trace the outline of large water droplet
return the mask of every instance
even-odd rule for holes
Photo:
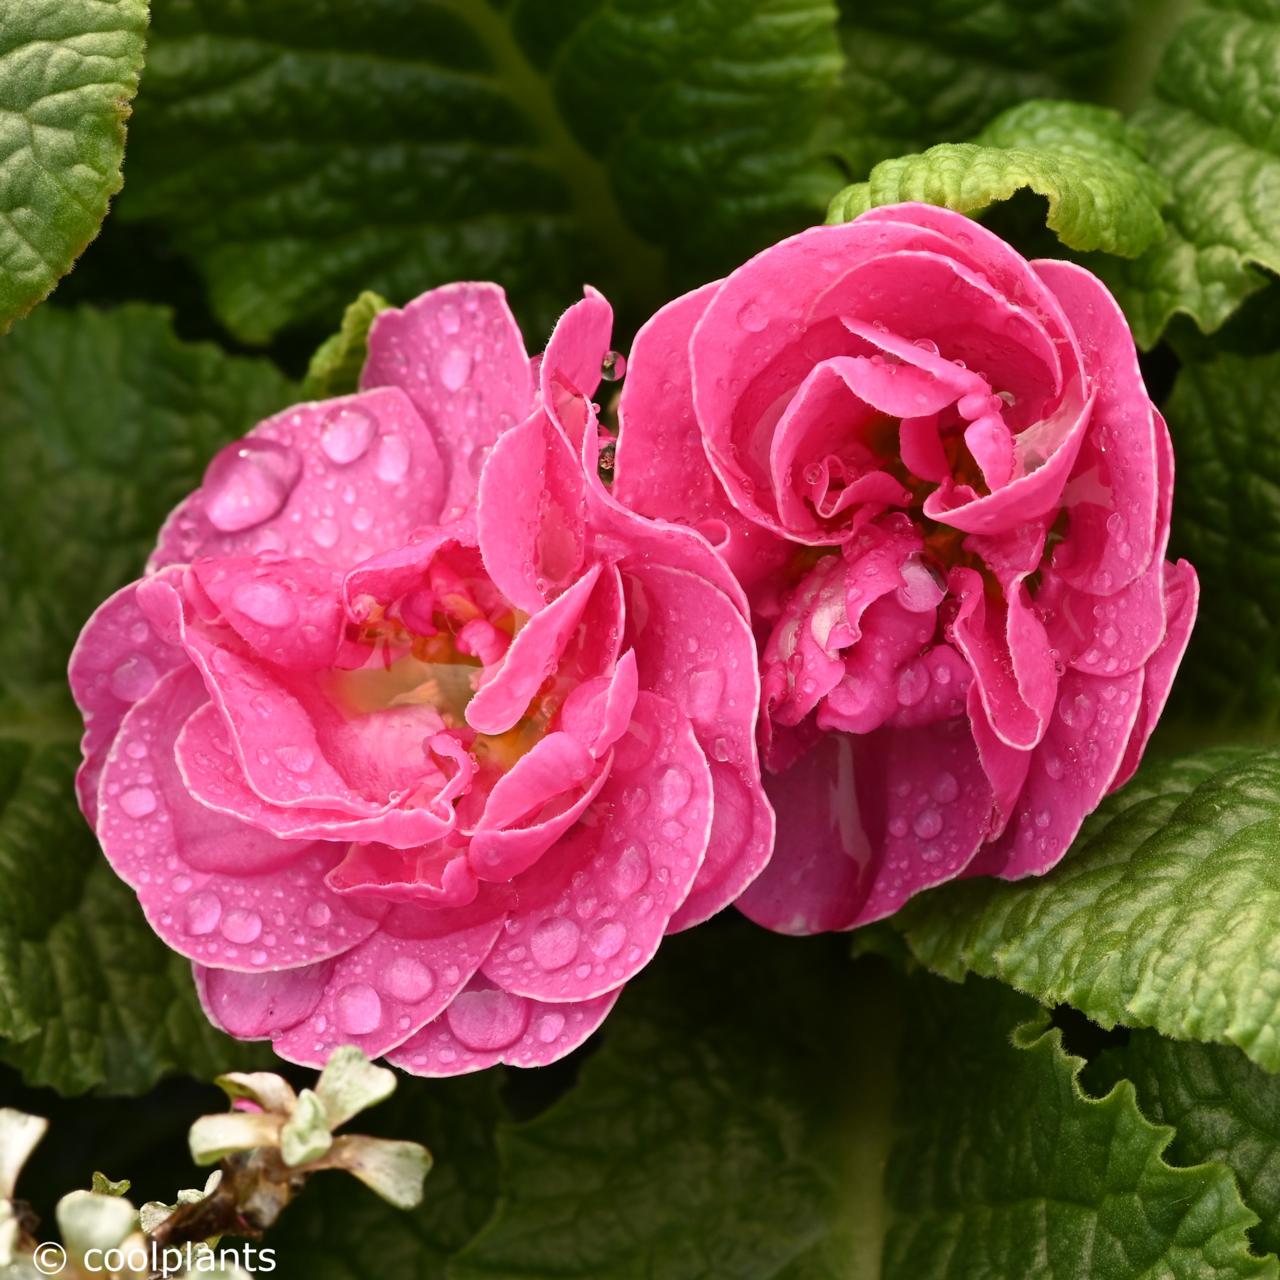
[[[396,484],[403,480],[407,473],[410,461],[410,448],[402,436],[385,436],[379,446],[375,461],[375,472],[379,479],[389,484]]]
[[[158,674],[154,665],[145,655],[135,654],[120,664],[113,673],[110,682],[111,691],[119,698],[128,702],[135,702],[147,694],[155,684]]]
[[[600,959],[610,959],[620,951],[626,940],[626,927],[618,921],[603,921],[590,934],[589,944],[593,953]]]
[[[355,405],[345,405],[331,410],[324,419],[320,443],[325,454],[337,465],[346,466],[356,461],[367,452],[377,433],[378,429],[376,421],[368,411]]]
[[[382,1002],[376,991],[369,985],[362,983],[354,983],[340,990],[336,999],[338,1024],[345,1033],[353,1035],[364,1035],[376,1030],[382,1020]]]
[[[659,802],[664,811],[672,813],[682,810],[689,800],[692,789],[692,781],[687,771],[679,765],[672,765],[665,770],[659,782]]]
[[[462,992],[446,1009],[446,1020],[450,1030],[463,1045],[475,1051],[491,1051],[505,1047],[521,1037],[527,1023],[529,1006],[525,1000],[498,989]]]
[[[565,917],[554,917],[544,921],[536,928],[530,942],[530,947],[535,960],[544,969],[550,971],[566,966],[576,955],[580,937],[580,930],[577,924]]]
[[[942,828],[943,822],[941,815],[937,810],[929,808],[921,811],[914,819],[912,825],[915,834],[922,839],[930,839],[938,835]]]
[[[211,891],[202,891],[194,896],[187,902],[185,910],[185,925],[187,933],[194,936],[202,936],[211,933],[217,926],[222,913],[222,903],[217,894]]]
[[[314,753],[309,747],[286,744],[277,748],[275,754],[280,763],[290,772],[296,774],[305,774],[312,768],[315,758]]]
[[[615,894],[620,898],[629,897],[638,891],[648,880],[650,871],[648,858],[644,849],[639,844],[629,843],[620,850],[609,874],[609,883]]]
[[[414,1003],[426,998],[434,988],[434,976],[427,966],[412,956],[397,957],[388,967],[381,978],[381,986],[387,994],[407,1003]]]
[[[215,528],[227,533],[239,532],[257,526],[274,516],[283,508],[301,473],[300,459],[290,448],[271,440],[251,438],[228,445],[214,456],[205,472],[201,492],[206,515]]]
[[[564,1014],[553,1011],[540,1018],[535,1029],[536,1038],[543,1044],[551,1044],[559,1037],[564,1028],[566,1019]]]
[[[157,799],[155,793],[150,787],[140,786],[125,791],[120,797],[119,803],[122,810],[130,817],[136,819],[144,818],[154,812],[157,806]]]
[[[453,335],[459,332],[461,320],[458,308],[451,303],[446,303],[441,306],[438,316],[441,329],[447,334]]]
[[[226,914],[221,923],[221,932],[228,941],[242,945],[250,944],[258,938],[262,931],[262,921],[260,916],[254,911],[237,909]]]
[[[931,793],[934,799],[940,803],[949,803],[955,800],[959,793],[959,783],[952,773],[944,771],[936,777],[931,787]]]
[[[304,917],[307,923],[314,928],[322,928],[330,922],[332,915],[330,907],[322,901],[317,901],[310,904],[305,910]]]
[[[460,347],[453,347],[444,355],[439,367],[439,376],[442,383],[448,391],[457,391],[466,383],[471,373],[472,359],[468,352]]]
[[[627,367],[627,361],[622,354],[614,350],[609,350],[604,356],[601,367],[601,378],[607,382],[615,382],[621,380],[625,375]]]
[[[297,620],[297,609],[287,591],[276,583],[259,580],[249,580],[238,584],[232,592],[232,604],[250,619],[264,626],[275,628],[286,628]]]
[[[737,316],[738,323],[746,331],[756,333],[763,331],[769,322],[767,313],[757,300],[751,298],[739,310]]]

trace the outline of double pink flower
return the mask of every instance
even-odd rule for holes
[[[113,596],[90,618],[71,662],[71,683],[86,720],[80,798],[110,860],[167,944],[192,960],[209,1017],[237,1036],[270,1037],[281,1056],[316,1064],[345,1041],[423,1075],[548,1062],[582,1043],[665,936],[737,901],[753,919],[789,933],[844,928],[890,913],[917,890],[961,874],[1031,875],[1058,861],[1087,813],[1134,769],[1161,709],[1195,615],[1195,573],[1165,560],[1173,469],[1167,432],[1143,387],[1132,342],[1115,302],[1089,273],[1063,262],[1030,263],[968,219],[908,204],[800,235],[660,311],[638,335],[623,393],[613,490],[599,481],[597,384],[608,355],[611,311],[594,291],[564,314],[541,358],[531,361],[496,285],[451,285],[377,318],[359,394],[286,410],[223,451],[164,528],[145,577]]]

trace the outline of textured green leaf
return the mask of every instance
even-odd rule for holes
[[[148,0],[18,0],[0,7],[0,332],[46,297],[98,230],[111,197],[120,189],[126,119],[142,65]]]
[[[492,1073],[456,1080],[418,1080],[402,1077],[394,1097],[360,1117],[359,1132],[422,1143],[431,1151],[434,1163],[425,1183],[423,1205],[407,1213],[390,1206],[343,1174],[331,1173],[316,1177],[265,1241],[276,1251],[278,1280],[421,1280],[444,1280],[446,1260],[478,1230],[492,1210],[497,1193],[497,1160],[493,1134],[501,1109],[496,1097],[499,1075]]]
[[[399,301],[427,287],[456,278],[493,278],[505,285],[532,326],[546,327],[589,279],[635,308],[667,297],[666,266],[699,279],[818,213],[832,186],[833,170],[814,145],[822,110],[840,69],[832,0],[762,0],[747,7],[716,0],[650,0],[642,4],[581,0],[567,7],[524,0],[324,0],[164,0],[157,4],[146,84],[138,102],[122,216],[149,220],[166,229],[205,275],[217,313],[241,338],[264,340],[284,326],[323,323],[362,287]]]
[[[1126,310],[1141,346],[1153,345],[1174,313],[1188,313],[1206,333],[1217,329],[1249,294],[1263,287],[1267,278],[1257,267],[1280,272],[1280,225],[1275,212],[1280,193],[1280,118],[1271,88],[1280,78],[1280,8],[1274,0],[1213,0],[1190,15],[1169,44],[1157,75],[1154,98],[1135,114],[1135,124],[1149,136],[1148,160],[1170,182],[1174,198],[1167,212],[1169,236],[1134,264],[1100,264]]]
[[[1151,1027],[1175,1038],[1234,1043],[1269,1070],[1280,1068],[1280,801],[1280,752],[1257,748],[1218,748],[1178,759],[1150,762],[1087,821],[1070,854],[1051,874],[1015,883],[981,879],[959,883],[924,896],[905,910],[897,922],[918,960],[941,973],[956,977],[968,970],[994,976],[1048,1003],[1069,1002],[1105,1028],[1119,1023]]]
[[[1048,225],[1069,248],[1134,256],[1144,251],[1164,234],[1160,208],[1167,194],[1164,183],[1141,158],[1140,141],[1118,115],[1099,107],[1038,99],[1007,110],[970,143],[941,143],[920,154],[883,161],[874,167],[867,182],[851,185],[833,199],[827,221],[847,222],[871,207],[916,199],[974,215],[1026,188],[1048,199]]]
[[[146,926],[132,893],[111,874],[76,806],[71,789],[80,725],[65,689],[65,663],[78,628],[96,603],[138,571],[167,510],[197,483],[205,462],[221,443],[291,398],[291,385],[266,362],[227,357],[212,347],[183,345],[174,338],[164,311],[128,306],[108,314],[43,309],[0,344],[0,614],[0,853],[0,1034],[3,1056],[21,1066],[29,1079],[72,1092],[98,1086],[121,1092],[139,1091],[175,1067],[208,1074],[245,1059],[245,1051],[210,1029],[195,1003],[188,965],[167,951]]]
[[[1253,357],[1226,356],[1182,367],[1165,409],[1175,441],[1178,464],[1174,526],[1176,550],[1198,567],[1203,592],[1199,619],[1175,692],[1175,708],[1194,712],[1198,724],[1210,720],[1271,731],[1280,723],[1280,355]]]
[[[358,389],[359,379],[366,357],[369,330],[378,313],[389,305],[385,299],[371,291],[364,291],[345,309],[339,331],[326,340],[314,353],[302,385],[302,394],[309,399],[321,399],[352,393]]]
[[[900,1059],[897,1137],[885,1178],[893,1216],[884,1254],[883,1280],[966,1280],[1167,1277],[1171,1280],[1211,1280],[1215,1277],[1276,1277],[1277,1259],[1251,1255],[1246,1231],[1257,1219],[1244,1205],[1230,1174],[1220,1163],[1174,1169],[1162,1158],[1172,1130],[1154,1125],[1140,1114],[1131,1084],[1121,1081],[1102,1100],[1086,1097],[1077,1083],[1082,1060],[1067,1055],[1045,1012],[1012,992],[970,979],[962,991],[940,990],[938,984],[918,984]]]
[[[864,1276],[898,1280],[1120,1279],[1124,1277],[1274,1277],[1276,1261],[1250,1257],[1244,1230],[1254,1222],[1222,1166],[1175,1171],[1160,1158],[1170,1133],[1141,1118],[1127,1084],[1102,1101],[1086,1099],[1074,1083],[1079,1062],[1067,1057],[1033,1001],[974,979],[961,989],[926,976],[904,982],[880,961],[848,962],[835,939],[804,943],[724,928],[667,943],[659,960],[630,988],[604,1030],[604,1046],[564,1098],[532,1122],[499,1128],[502,1194],[491,1222],[451,1264],[451,1280],[614,1280],[658,1276],[666,1280],[833,1280]]]
[[[1152,1121],[1173,1126],[1176,1132],[1167,1154],[1175,1163],[1221,1162],[1234,1172],[1244,1201],[1261,1220],[1252,1234],[1258,1247],[1275,1253],[1280,1247],[1280,1078],[1263,1070],[1234,1047],[1170,1041],[1150,1032],[1135,1032],[1125,1047],[1109,1050],[1089,1067],[1084,1078],[1089,1087],[1108,1086],[1121,1077],[1133,1081],[1141,1109]]]
[[[1030,98],[1082,97],[1105,70],[1133,15],[1134,5],[1126,0],[1057,0],[1031,5],[1014,0],[920,0],[908,5],[896,0],[841,0],[841,37],[846,66],[832,110],[832,137],[852,176],[863,177],[877,161],[925,148],[935,141],[970,138],[1000,112]]]

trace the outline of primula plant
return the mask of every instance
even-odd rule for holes
[[[0,1277],[294,1276],[300,1280],[1023,1280],[1280,1280],[1280,718],[1279,440],[1280,436],[1280,4],[1275,0],[920,0],[581,0],[0,0],[0,1020]]]

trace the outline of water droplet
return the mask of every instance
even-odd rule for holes
[[[926,338],[914,340],[913,345],[931,355],[939,355],[939,346],[933,341]]]
[[[221,932],[228,941],[242,945],[250,944],[260,936],[262,929],[262,920],[256,912],[237,909],[226,914],[221,923]]]
[[[737,318],[739,325],[745,330],[752,333],[757,333],[763,331],[769,323],[768,315],[762,306],[753,298],[747,301],[738,311]]]
[[[320,441],[322,450],[336,465],[345,466],[356,461],[366,453],[377,434],[378,429],[376,421],[368,411],[355,405],[344,405],[331,410],[324,419]]]
[[[627,368],[627,361],[622,354],[614,350],[609,350],[604,356],[601,367],[601,378],[607,382],[617,382],[625,376]]]
[[[340,536],[340,529],[336,522],[332,519],[324,517],[315,522],[311,529],[311,536],[315,543],[322,548],[329,549],[336,545]]]
[[[617,921],[605,921],[596,926],[589,937],[589,944],[593,953],[600,959],[610,959],[620,951],[626,940],[626,927]]]
[[[535,1029],[536,1038],[543,1044],[551,1044],[559,1037],[564,1028],[566,1019],[564,1014],[557,1012],[551,1012],[540,1018]]]
[[[609,873],[609,883],[615,894],[620,898],[629,897],[635,893],[645,884],[649,877],[649,864],[646,852],[639,844],[629,843],[621,849]]]
[[[354,983],[342,989],[336,998],[338,1024],[345,1033],[355,1035],[364,1035],[376,1030],[381,1023],[383,1014],[381,999],[372,987],[363,983]]]
[[[305,774],[312,768],[315,758],[314,753],[309,747],[286,744],[275,749],[275,756],[287,771],[296,774]]]
[[[187,933],[194,936],[202,936],[211,933],[217,926],[222,914],[222,904],[220,898],[211,891],[204,891],[197,894],[187,902],[185,910],[185,925]]]
[[[249,580],[238,584],[233,590],[231,599],[234,607],[259,624],[274,628],[285,628],[297,620],[297,608],[286,591],[274,582],[259,580]]]
[[[468,352],[460,347],[453,347],[448,351],[440,362],[439,371],[440,380],[448,391],[458,391],[467,381],[471,373],[472,359]]]
[[[381,979],[381,986],[387,994],[408,1003],[413,1003],[426,998],[433,991],[435,983],[433,974],[427,966],[412,956],[399,956],[389,965]]]
[[[538,964],[546,970],[551,971],[567,965],[576,955],[580,937],[580,930],[577,924],[565,917],[553,917],[542,922],[535,930],[530,942],[531,951]]]
[[[952,773],[944,771],[937,776],[931,787],[931,793],[934,799],[940,803],[949,803],[955,800],[959,793],[959,783]]]
[[[375,462],[375,472],[379,479],[389,484],[396,484],[403,480],[407,473],[410,461],[410,448],[402,436],[385,436],[379,446]]]
[[[1060,758],[1051,754],[1046,756],[1044,763],[1045,772],[1051,779],[1056,780],[1060,779],[1063,775],[1064,770],[1063,763]]]
[[[916,662],[904,669],[899,676],[897,684],[897,697],[901,706],[910,707],[919,703],[927,691],[931,680],[928,668],[921,662]]]
[[[120,796],[119,803],[122,810],[130,817],[136,819],[144,818],[154,812],[157,806],[157,799],[153,790],[145,785],[127,790]]]
[[[1002,401],[1008,407],[1012,407],[1016,405],[1017,399],[1013,392],[1005,390],[996,392],[996,397]]]
[[[325,902],[317,901],[309,905],[305,910],[304,917],[307,923],[314,928],[322,928],[330,922],[332,915],[330,907]]]
[[[438,317],[441,329],[448,335],[453,335],[459,332],[461,321],[458,309],[451,303],[444,303],[439,310]]]
[[[680,811],[688,803],[692,790],[692,781],[687,771],[678,765],[672,765],[665,770],[659,781],[659,802],[665,812],[672,813]]]
[[[277,442],[264,439],[249,438],[227,446],[214,456],[205,473],[201,491],[206,515],[215,528],[227,533],[238,532],[257,526],[274,516],[283,508],[301,473],[301,463],[294,451]]]
[[[912,826],[916,835],[923,839],[930,839],[938,835],[943,826],[943,821],[940,813],[934,809],[925,809],[918,813],[913,821]]]
[[[506,1047],[522,1036],[527,1022],[529,1005],[525,1000],[498,989],[463,991],[446,1009],[446,1021],[451,1031],[464,1046],[475,1051],[491,1051]]]
[[[152,689],[159,675],[153,663],[144,655],[136,654],[122,662],[115,670],[110,681],[111,691],[123,701],[134,702],[140,699]]]

